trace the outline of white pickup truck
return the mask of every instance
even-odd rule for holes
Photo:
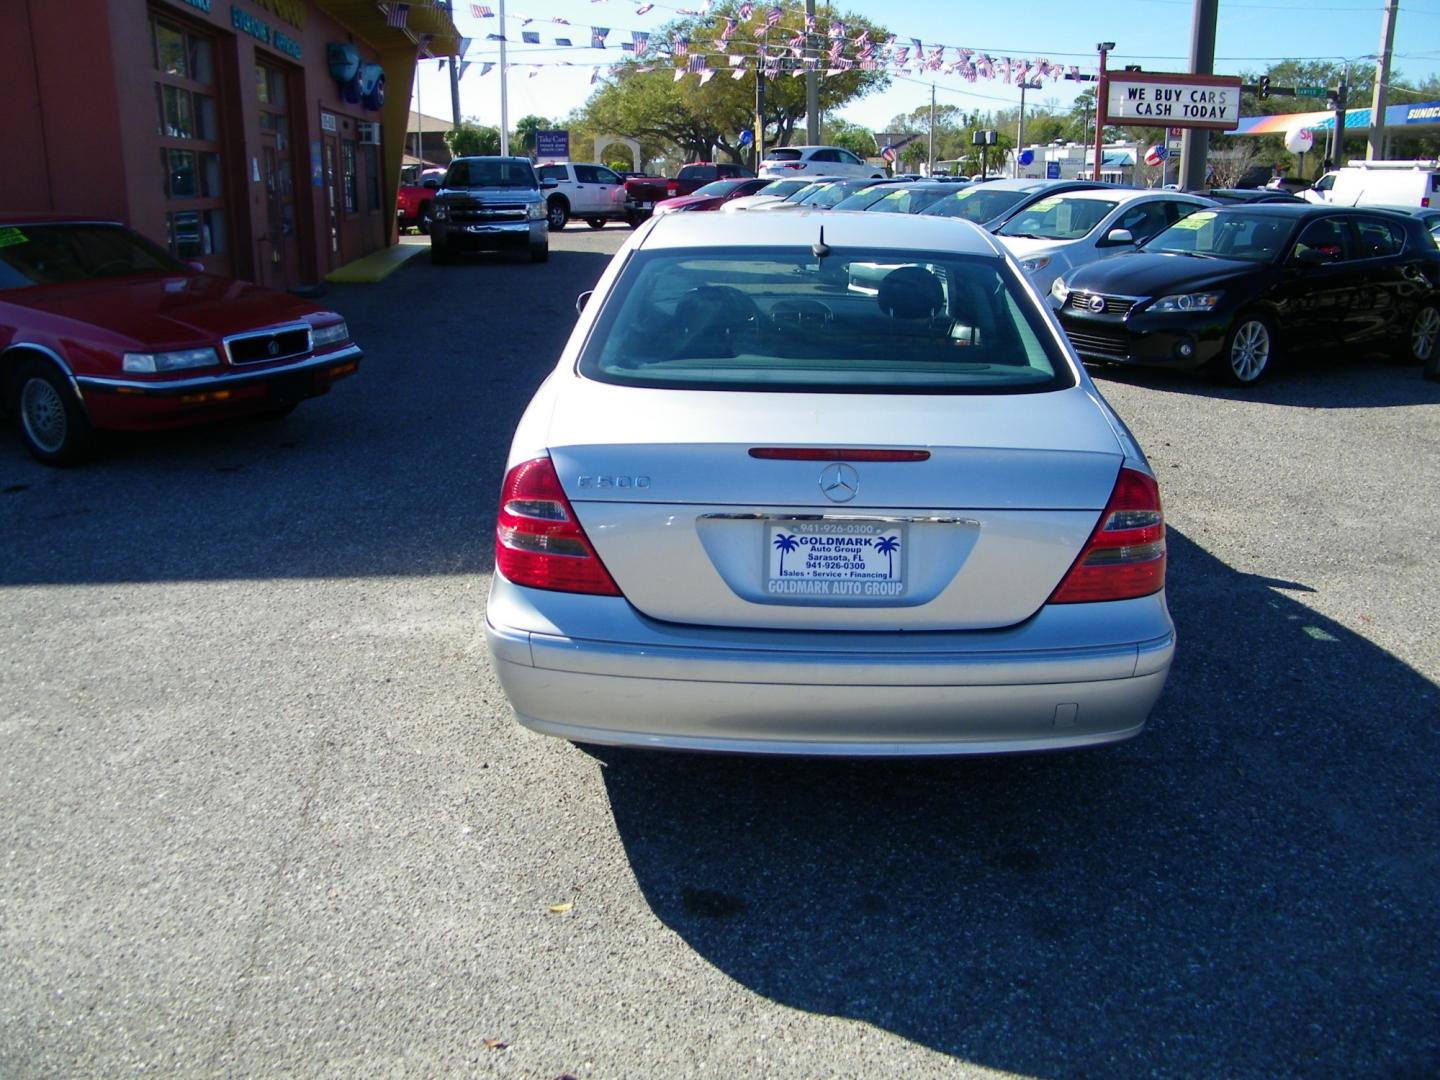
[[[594,229],[604,228],[606,221],[627,221],[625,182],[615,171],[596,163],[557,162],[537,165],[536,172],[544,189],[550,230],[562,230],[571,218],[582,219]]]

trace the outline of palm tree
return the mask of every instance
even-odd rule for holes
[[[878,553],[887,555],[887,577],[893,577],[893,553],[899,549],[900,542],[898,537],[882,537],[875,543],[875,549]]]
[[[774,538],[774,546],[781,552],[780,559],[780,577],[784,572],[784,560],[785,554],[796,550],[798,546],[795,536],[781,533]]]

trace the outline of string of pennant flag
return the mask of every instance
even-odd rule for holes
[[[803,24],[786,25],[782,7],[743,2],[734,15],[719,15],[705,43],[680,35],[658,41],[650,31],[619,29],[620,38],[612,39],[613,27],[589,25],[589,41],[575,32],[549,35],[555,48],[583,50],[616,48],[642,62],[637,64],[592,64],[591,83],[605,70],[612,74],[623,67],[642,73],[673,65],[676,82],[693,73],[702,85],[724,70],[737,79],[760,67],[768,77],[778,77],[782,72],[798,76],[812,70],[835,76],[852,70],[883,71],[903,76],[922,74],[959,76],[972,84],[981,81],[1034,85],[1045,80],[1092,80],[1091,69],[1038,56],[993,55],[997,51],[923,41],[891,34],[875,40],[864,27],[852,35],[844,20],[834,20],[822,29],[813,14],[805,15]],[[569,28],[570,19],[508,14],[506,22],[519,23],[518,36],[509,36],[505,27],[484,34],[484,41],[543,46],[540,29],[525,29],[540,23]],[[642,16],[658,7],[685,17],[707,17],[713,0],[702,0],[698,9],[635,2],[635,13]],[[461,38],[459,76],[478,63],[482,77],[495,70],[496,62],[464,60],[474,38]],[[570,61],[541,62],[518,60],[506,63],[509,68],[528,68],[532,78],[543,68],[588,66]],[[409,3],[380,4],[392,25],[404,25]],[[478,20],[498,19],[491,5],[469,4],[470,14]],[[421,57],[429,55],[427,42],[421,42]],[[743,24],[753,40],[740,36]]]

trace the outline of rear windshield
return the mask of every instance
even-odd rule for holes
[[[693,194],[697,196],[722,196],[727,195],[746,184],[745,180],[726,179],[711,182],[696,190]]]
[[[1026,192],[979,187],[973,187],[954,191],[925,209],[924,213],[939,216],[958,217],[979,224],[989,221],[1002,214],[1028,196]]]
[[[128,275],[191,273],[188,268],[146,240],[118,225],[62,224],[0,226],[0,290],[36,285],[77,282]]]
[[[769,151],[766,155],[766,160],[777,161],[793,161],[800,160],[803,156],[801,151],[793,149],[781,148]]]
[[[771,196],[786,197],[809,185],[809,181],[800,179],[776,180],[760,188],[756,193]]]
[[[795,200],[805,205],[821,208],[831,208],[864,185],[857,184],[849,184],[842,182],[836,182],[821,187],[800,199]]]
[[[685,180],[714,180],[718,174],[715,165],[689,165],[681,168],[676,179]]]
[[[821,260],[807,250],[786,247],[640,251],[625,268],[582,352],[579,371],[589,378],[615,384],[684,389],[890,393],[970,393],[1047,391],[1074,386],[1074,377],[1025,289],[1001,259],[934,252],[856,249],[834,250]]]
[[[506,159],[460,159],[451,163],[446,174],[444,186],[448,188],[538,188],[538,183],[533,169],[529,161]]]

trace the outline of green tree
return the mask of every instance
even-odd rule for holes
[[[443,139],[453,156],[497,155],[500,151],[500,137],[498,129],[476,123],[473,118],[466,118],[461,124],[445,134]]]
[[[767,80],[763,137],[766,147],[791,143],[797,123],[805,116],[805,79],[792,77],[799,60],[793,56],[775,57],[804,24],[804,8],[795,0],[784,4],[780,26],[765,30],[764,6],[757,6],[750,20],[740,20],[737,2],[727,0],[706,15],[675,20],[650,35],[650,55],[623,62],[589,99],[582,114],[592,130],[654,140],[673,147],[689,160],[709,158],[716,148],[732,160],[743,160],[739,132],[754,125],[756,42],[767,45],[782,70]],[[881,68],[866,72],[857,65],[820,80],[819,105],[827,113],[889,83],[889,76]],[[843,20],[851,43],[863,31],[876,43],[888,36],[882,28],[861,17],[828,9],[818,17],[814,39],[823,56],[830,20]],[[690,57],[703,54],[718,73],[702,86],[689,74],[677,81],[673,72],[686,60],[671,55],[670,42],[688,40]],[[736,33],[723,48],[717,39],[727,17],[737,20]],[[745,56],[746,74],[740,79],[731,78],[729,55]]]
[[[540,130],[549,130],[553,127],[551,121],[546,118],[532,114],[524,117],[517,121],[515,128],[515,140],[520,146],[524,153],[535,156],[537,144],[536,133]]]
[[[825,120],[821,132],[821,142],[827,145],[840,146],[863,158],[874,157],[878,150],[873,133],[869,128],[838,118]]]

